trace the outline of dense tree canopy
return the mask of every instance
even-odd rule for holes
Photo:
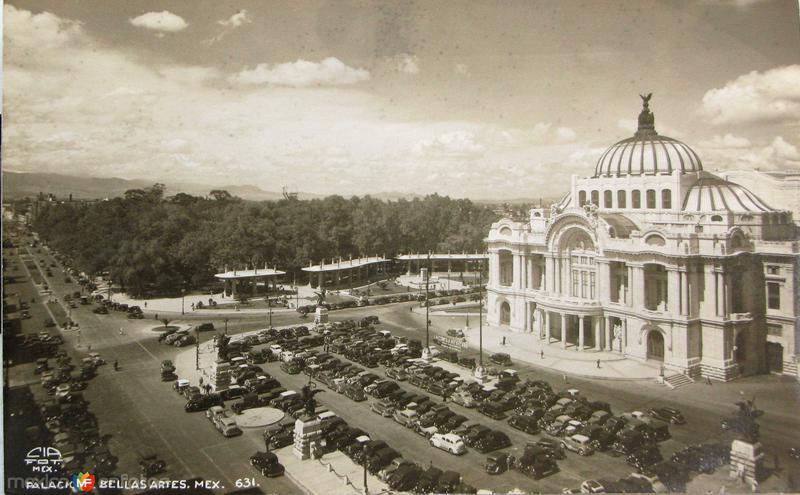
[[[461,199],[457,200],[435,195],[413,200],[383,201],[367,196],[347,199],[337,196],[311,200],[245,201],[217,189],[208,199],[181,193],[164,199],[162,184],[156,184],[152,188],[127,191],[124,197],[92,203],[74,202],[50,203],[35,220],[34,227],[47,242],[71,259],[74,267],[91,275],[108,271],[113,279],[132,293],[171,292],[183,286],[201,286],[211,281],[213,274],[225,267],[268,264],[300,275],[299,269],[309,263],[340,256],[383,255],[392,256],[408,252],[484,251],[483,240],[495,215],[490,208]]]

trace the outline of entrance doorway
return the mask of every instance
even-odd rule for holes
[[[766,344],[766,353],[768,370],[772,373],[783,373],[783,347],[780,343],[768,342]]]
[[[500,307],[500,325],[509,325],[511,317],[511,310],[510,306],[508,302],[503,302]]]
[[[648,332],[647,343],[647,358],[662,361],[664,360],[664,340],[660,331],[652,330]]]

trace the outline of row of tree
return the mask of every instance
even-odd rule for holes
[[[410,252],[472,252],[484,250],[483,240],[496,216],[491,209],[464,199],[452,199],[435,195],[413,200],[383,201],[368,196],[347,198],[332,196],[323,199],[252,202],[239,199],[222,190],[204,198],[182,193],[165,198],[163,185],[157,184],[150,188],[127,191],[123,197],[105,201],[49,203],[39,211],[33,226],[43,239],[68,258],[74,268],[92,275],[108,272],[113,280],[133,294],[164,293],[208,284],[222,267],[277,266],[300,278],[302,266],[339,256],[382,255],[390,256]]]

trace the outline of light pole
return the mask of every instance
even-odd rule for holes
[[[364,462],[363,467],[364,465],[363,476],[363,485],[364,495],[368,495],[367,476],[367,444],[364,444],[363,448],[364,458]]]
[[[185,288],[183,288],[181,289],[182,299],[182,310],[181,314],[184,315],[185,315]]]
[[[430,322],[429,313],[429,290],[430,268],[430,252],[428,255],[428,261],[426,269],[425,284],[425,296],[426,318],[426,331],[425,354],[425,358],[428,359],[430,358],[429,333]]]
[[[225,318],[224,321],[225,326],[224,330],[224,334],[227,335],[228,329],[228,323],[229,319],[227,318]]]
[[[272,328],[272,316],[271,301],[269,295],[267,295],[266,300],[267,300],[268,308],[268,322],[269,328]]]
[[[198,329],[198,327],[195,328],[196,338],[196,370],[200,370],[199,363],[199,358],[200,338],[201,335]]]
[[[482,267],[483,263],[481,262],[479,265],[479,282],[478,286],[479,306],[479,365],[482,370],[483,368],[483,358],[482,335]]]

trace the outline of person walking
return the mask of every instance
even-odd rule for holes
[[[204,380],[202,376],[199,379],[199,385],[202,389],[203,388]]]
[[[544,359],[544,351],[542,350],[540,350],[540,355],[541,359]]]
[[[147,308],[148,306],[148,304],[146,300],[144,303],[144,307]]]
[[[501,345],[505,346],[506,344],[506,338],[504,335],[502,339],[502,343]]]
[[[596,364],[596,366],[599,370],[601,366],[600,365],[600,359],[597,359]]]
[[[115,371],[118,371],[119,369],[118,360],[115,359],[114,362],[113,366]]]

